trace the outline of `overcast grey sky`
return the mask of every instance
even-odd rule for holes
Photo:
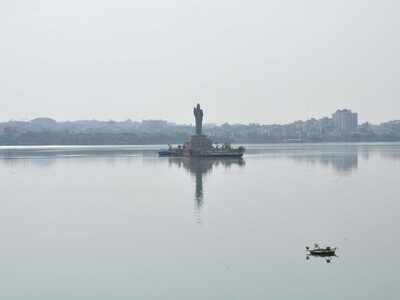
[[[400,1],[382,0],[369,1],[365,0],[263,0],[141,0],[1,0],[0,5],[0,120],[23,119],[46,116],[61,120],[92,119],[134,119],[160,118],[178,122],[192,122],[192,108],[198,99],[206,111],[206,122],[259,122],[263,123],[284,122],[328,115],[338,108],[346,107],[359,112],[361,121],[379,122],[391,119],[400,119],[400,32]]]

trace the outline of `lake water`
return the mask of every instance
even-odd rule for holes
[[[399,278],[400,220],[400,144],[330,144],[294,145],[249,145],[243,160],[227,160],[219,161],[178,158],[158,158],[158,146],[74,147],[0,147],[0,299],[202,299],[398,299],[400,294]],[[329,264],[322,258],[306,258],[305,246],[315,243],[339,247],[338,255]]]

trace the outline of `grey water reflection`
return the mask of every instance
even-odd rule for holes
[[[187,158],[171,157],[168,161],[170,166],[177,166],[184,169],[191,175],[195,178],[195,190],[194,197],[196,204],[197,209],[200,210],[203,205],[204,195],[204,186],[203,188],[204,177],[212,172],[214,168],[222,167],[227,168],[234,166],[244,167],[246,162],[242,159],[223,159],[201,158]]]
[[[331,169],[339,175],[350,175],[357,170],[361,161],[367,161],[374,157],[396,161],[400,161],[400,143],[378,144],[283,144],[271,145],[263,144],[246,146],[247,150],[245,157],[250,159],[256,157],[291,160],[297,164],[305,164],[319,166]],[[10,166],[29,163],[38,167],[49,167],[61,159],[73,159],[86,158],[81,161],[102,160],[112,163],[122,158],[126,159],[141,158],[153,158],[157,156],[157,150],[161,147],[158,145],[150,146],[55,146],[33,147],[0,147],[0,160],[2,164]],[[231,160],[214,160],[204,159],[200,161],[177,158],[170,158],[169,163],[175,165],[182,166],[197,178],[198,186],[201,187],[202,176],[212,172],[212,168],[222,165],[228,167],[234,164],[243,165],[245,161]],[[201,188],[198,192],[198,199],[202,198]],[[152,162],[157,163],[158,160]]]
[[[400,143],[381,144],[377,143],[375,144],[323,144],[287,145],[268,145],[250,146],[247,152],[248,156],[260,156],[275,159],[285,159],[293,161],[297,164],[308,164],[332,169],[336,173],[343,176],[350,175],[357,170],[361,161],[367,161],[374,157],[378,157],[387,160],[400,160]]]
[[[157,151],[161,146],[57,147],[0,147],[0,172],[2,195],[0,203],[0,231],[1,299],[61,299],[71,298],[78,299],[109,299],[112,294],[118,298],[145,299],[330,299],[378,299],[382,294],[387,299],[398,299],[397,269],[392,266],[400,264],[397,252],[387,250],[400,248],[398,233],[400,205],[397,184],[400,167],[400,143],[377,144],[248,145],[244,160],[222,160],[175,158],[158,158]],[[339,248],[338,256],[329,264],[317,257],[304,260],[304,246],[314,242]]]
[[[359,162],[359,152],[348,151],[350,152],[338,153],[321,153],[317,155],[296,155],[290,158],[296,162],[301,163],[318,164],[324,167],[331,168],[336,172],[343,175],[349,174],[354,171],[357,170]]]
[[[80,159],[80,163],[91,162],[99,160],[112,164],[121,159],[129,160],[139,157],[154,157],[159,146],[28,146],[24,147],[0,147],[0,163],[8,167],[21,166],[50,167],[61,160],[75,160]]]
[[[37,159],[44,158],[48,159],[50,158],[73,157],[102,157],[133,156],[137,155],[146,156],[153,156],[159,148],[159,145],[155,145],[151,146],[42,146],[0,147],[0,159],[18,159],[22,158],[24,159],[28,158]]]

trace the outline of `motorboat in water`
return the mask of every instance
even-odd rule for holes
[[[311,247],[306,247],[307,252],[308,250],[309,255],[318,256],[335,256],[337,248],[335,246],[334,248],[330,247],[321,248],[318,244],[315,244],[313,249],[309,248]]]
[[[158,154],[162,157],[163,156],[168,156],[177,157],[182,156],[184,155],[183,150],[184,149],[180,146],[179,146],[175,148],[169,145],[169,148],[167,149],[163,149],[159,150]]]

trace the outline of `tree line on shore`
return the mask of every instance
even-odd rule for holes
[[[194,132],[194,127],[190,125],[172,123],[161,120],[146,120],[139,122],[129,120],[120,122],[112,121],[99,121],[95,120],[59,122],[48,118],[39,118],[29,121],[12,121],[0,123],[0,145],[117,145],[140,144],[177,144],[184,143]],[[331,118],[323,118],[295,122],[283,125],[273,124],[274,125],[250,124],[204,124],[204,132],[216,143],[257,143],[344,142],[400,141],[400,121],[391,121],[377,125],[366,123],[359,125],[356,130],[345,132],[335,129]]]

